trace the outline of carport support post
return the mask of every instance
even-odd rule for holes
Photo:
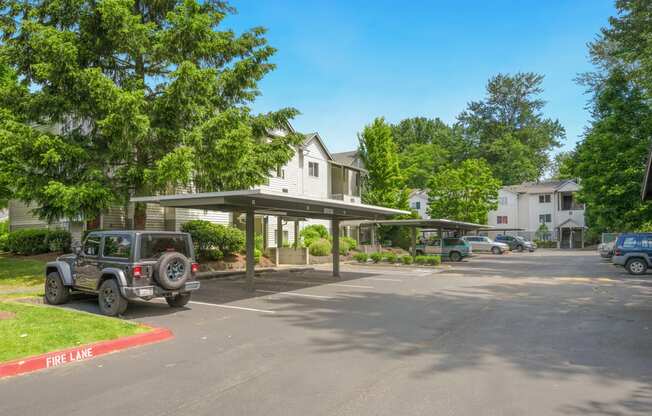
[[[283,222],[282,217],[278,216],[277,218],[276,241],[275,259],[275,263],[278,267],[280,260],[280,251],[283,245]]]
[[[255,215],[253,209],[248,209],[246,212],[246,250],[246,278],[247,286],[250,291],[254,291],[255,262],[255,256],[254,252],[255,246]]]
[[[336,219],[332,219],[332,226],[333,242],[332,246],[333,268],[333,277],[340,277],[340,256],[339,252],[340,246],[340,222]]]
[[[412,226],[411,229],[411,246],[412,256],[414,260],[416,257],[416,226]]]

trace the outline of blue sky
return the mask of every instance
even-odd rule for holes
[[[318,131],[333,152],[355,149],[357,145],[356,133],[377,116],[383,116],[392,123],[413,116],[437,117],[452,123],[469,101],[483,99],[486,80],[494,74],[534,71],[545,75],[543,98],[548,102],[545,111],[547,116],[559,119],[566,129],[567,138],[562,149],[570,149],[580,137],[589,119],[584,88],[573,81],[577,75],[591,69],[586,46],[615,12],[612,0],[448,1],[344,1],[238,0],[232,2],[239,14],[227,18],[226,25],[238,31],[254,26],[266,26],[270,44],[279,50],[272,61],[279,66],[261,82],[262,95],[253,106],[255,111],[267,111],[289,106],[297,108],[302,114],[292,124],[301,132]]]

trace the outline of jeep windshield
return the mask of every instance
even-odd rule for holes
[[[156,259],[166,252],[172,252],[172,251],[180,253],[187,257],[191,257],[188,240],[186,236],[181,234],[177,235],[171,234],[144,234],[139,238],[141,239],[140,250],[140,259],[146,260],[149,259]]]

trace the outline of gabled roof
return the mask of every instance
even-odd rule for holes
[[[428,196],[428,190],[422,189],[414,189],[410,191],[409,198],[415,197],[419,196],[419,197],[423,196],[427,198]]]
[[[566,185],[570,183],[577,185],[575,181],[571,179],[567,180],[550,181],[536,182],[525,182],[521,184],[503,187],[503,189],[511,192],[518,193],[526,193],[530,194],[545,193],[552,193],[558,190]]]
[[[587,228],[580,225],[572,219],[570,218],[569,218],[557,226],[557,228]]]
[[[319,134],[320,133],[314,132],[310,133],[304,134],[305,138],[303,145],[304,148],[308,146],[310,142],[314,140],[318,142],[318,143],[322,148],[324,152],[327,156],[330,161],[334,160],[332,155],[327,148]]]
[[[352,151],[342,152],[332,154],[334,161],[341,165],[348,166],[353,166],[353,164],[358,155],[357,149]]]

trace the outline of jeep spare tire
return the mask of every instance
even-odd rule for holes
[[[177,252],[167,252],[161,256],[157,263],[155,268],[157,281],[164,289],[174,290],[182,288],[188,279],[191,273],[191,264],[188,258],[182,254]]]

